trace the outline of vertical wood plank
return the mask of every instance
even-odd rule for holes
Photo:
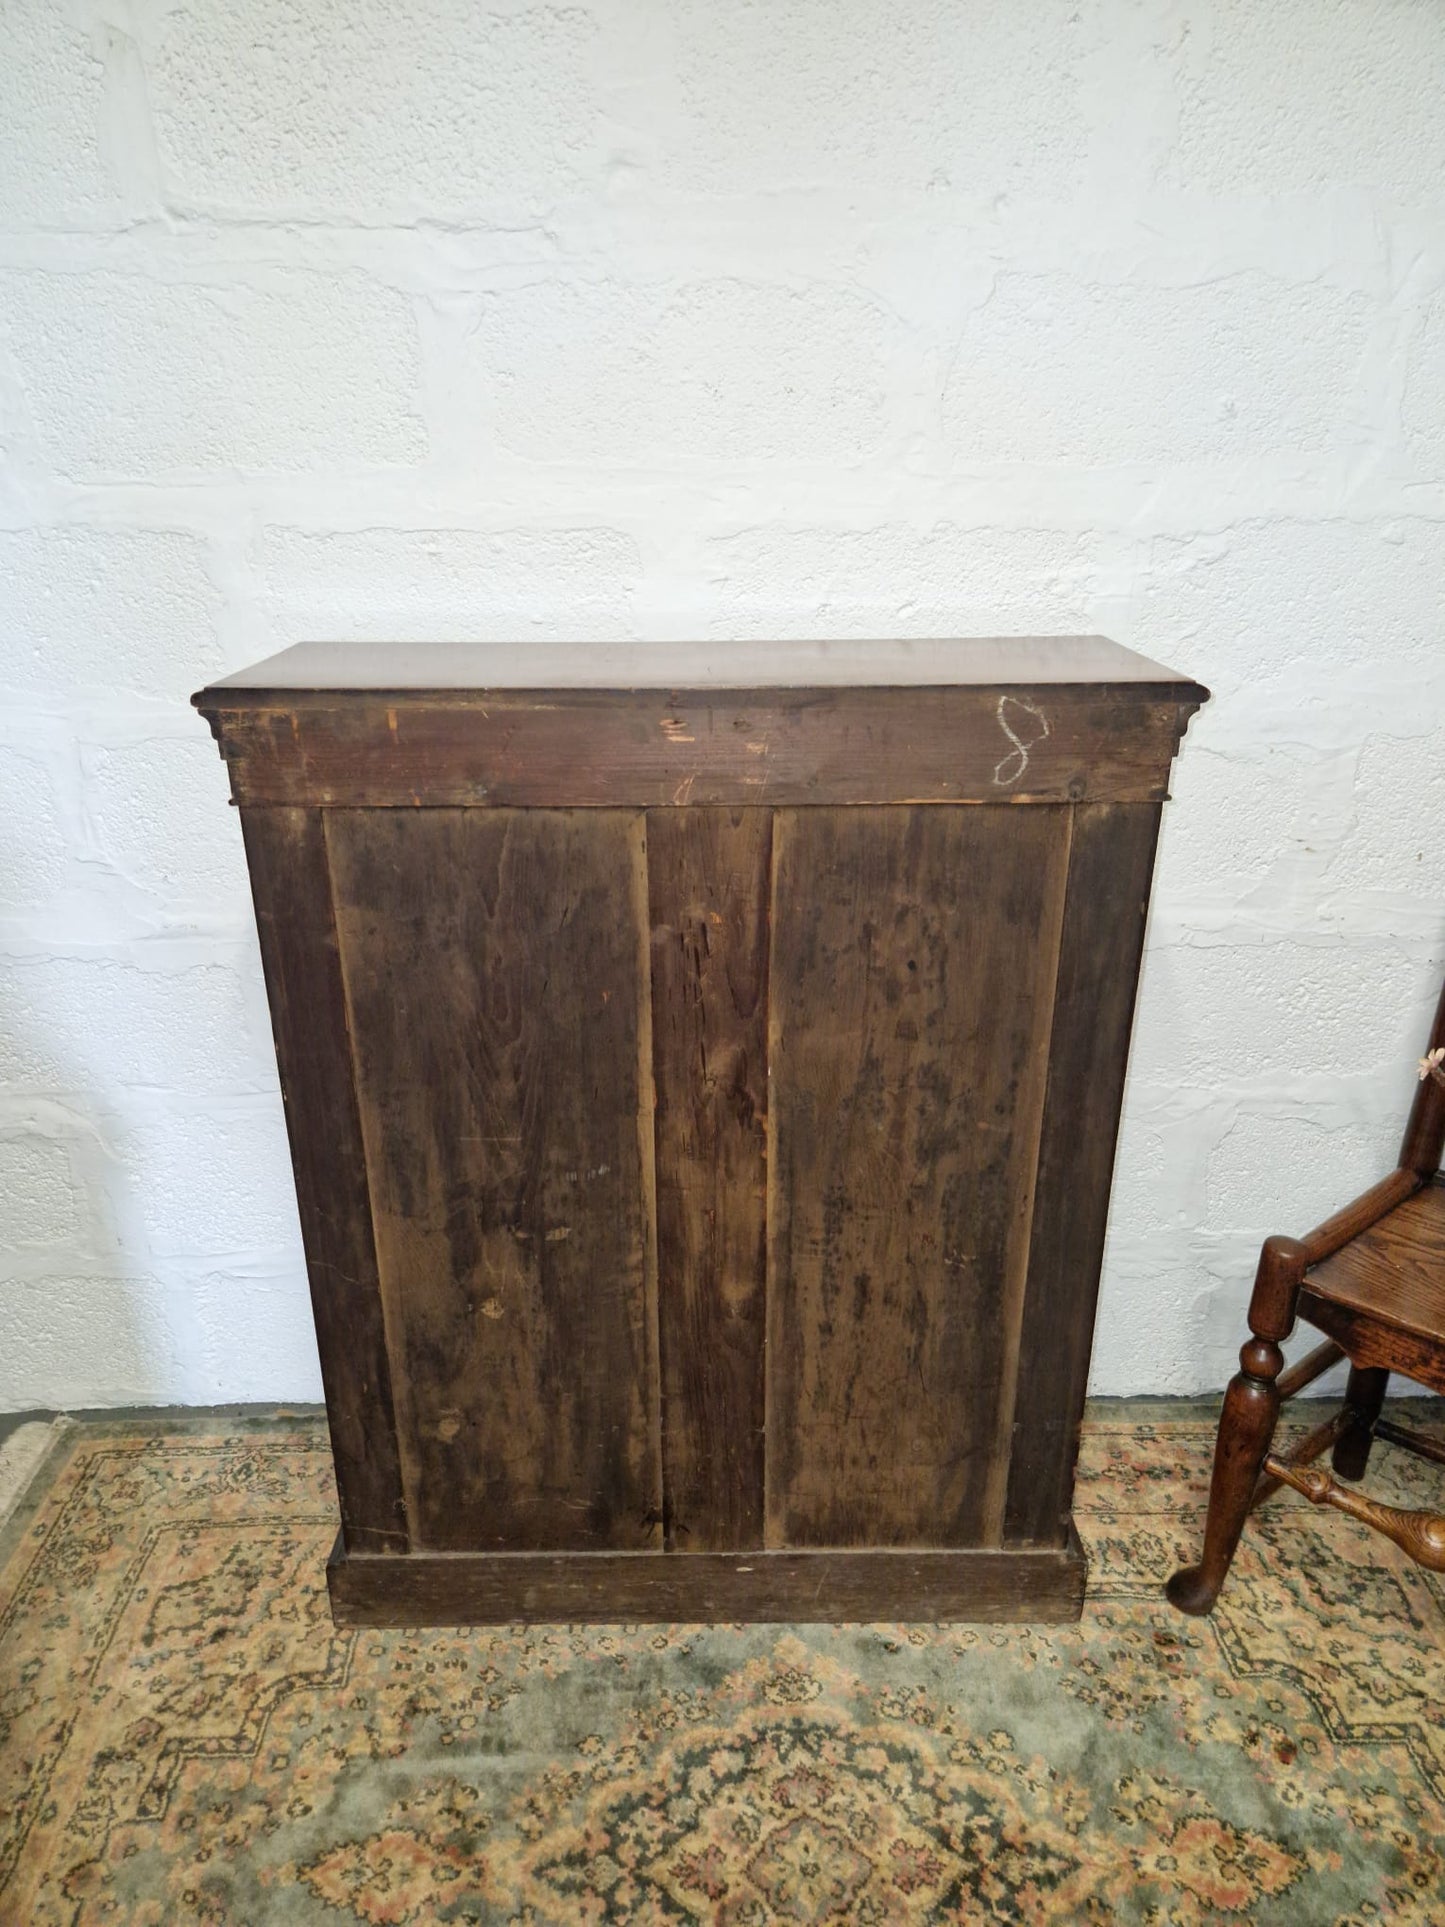
[[[1005,1525],[1007,1544],[1062,1544],[1071,1503],[1079,1426],[1082,1418],[1116,1143],[1159,817],[1157,804],[1081,805],[1076,810],[1064,921],[1020,1352]]]
[[[640,1137],[646,970],[640,813],[431,809],[329,812],[328,836],[383,1286],[393,1343],[398,1432],[415,1544],[435,1549],[637,1548],[657,1543],[661,1515],[646,1173]]]
[[[636,1133],[641,1194],[640,1205],[642,1236],[646,1408],[645,1483],[652,1497],[643,1516],[646,1542],[660,1551],[666,1546],[666,1499],[662,1458],[663,1432],[660,1312],[658,1284],[658,1200],[650,946],[649,867],[646,815],[638,813],[629,826],[630,885],[629,918],[636,945],[637,1002]]]
[[[1009,1327],[1021,1309],[1068,848],[1067,807],[811,809],[777,814],[774,834],[771,1153],[767,1386],[767,1539],[768,1545],[978,1545],[998,1526],[1001,1362],[1017,1338]]]
[[[664,1514],[669,1545],[683,1553],[759,1546],[763,1527],[763,1380],[766,1222],[768,899],[772,819],[768,810],[691,808],[650,813],[648,821],[657,1164],[657,1218],[663,1397]]]
[[[321,812],[302,808],[242,808],[241,817],[278,1059],[346,1546],[353,1551],[406,1551],[409,1541],[396,1435],[391,1372],[346,1014]]]

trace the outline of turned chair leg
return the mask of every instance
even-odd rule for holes
[[[1227,1389],[1218,1431],[1202,1556],[1197,1566],[1177,1570],[1165,1587],[1170,1602],[1186,1614],[1203,1615],[1211,1611],[1232,1561],[1277,1422],[1280,1401],[1275,1381],[1284,1361],[1278,1343],[1256,1337],[1241,1348],[1241,1369]]]
[[[1384,1368],[1351,1367],[1346,1394],[1346,1427],[1333,1448],[1332,1469],[1338,1477],[1352,1481],[1362,1478],[1367,1467],[1374,1436],[1373,1429],[1382,1407],[1390,1373]]]
[[[1280,1404],[1277,1379],[1284,1362],[1280,1344],[1293,1327],[1297,1297],[1304,1270],[1305,1250],[1294,1239],[1270,1238],[1262,1250],[1249,1312],[1249,1325],[1254,1336],[1241,1348],[1239,1370],[1227,1390],[1218,1430],[1202,1556],[1197,1565],[1176,1571],[1166,1586],[1167,1597],[1176,1608],[1193,1616],[1210,1613],[1231,1565],[1277,1421]]]

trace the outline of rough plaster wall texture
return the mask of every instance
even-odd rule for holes
[[[243,860],[219,762],[184,699],[206,677],[304,635],[557,637],[1107,631],[1201,677],[1217,694],[1186,740],[1163,840],[1106,1266],[1095,1389],[1180,1392],[1219,1385],[1231,1367],[1258,1239],[1315,1220],[1389,1165],[1445,950],[1445,11],[1436,0],[770,0],[409,0],[5,0],[0,41],[0,1406],[316,1396],[318,1379]]]

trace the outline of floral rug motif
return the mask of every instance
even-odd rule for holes
[[[1090,1594],[1080,1626],[514,1627],[417,1633],[334,1630],[323,1582],[336,1511],[324,1428],[309,1421],[153,1432],[133,1424],[77,1428],[58,1447],[49,1485],[11,1527],[0,1582],[0,1922],[3,1926],[432,1927],[432,1923],[766,1923],[1058,1922],[1309,1927],[1445,1922],[1445,1589],[1379,1536],[1283,1494],[1255,1518],[1213,1619],[1185,1621],[1161,1600],[1161,1580],[1198,1542],[1214,1432],[1206,1415],[1170,1419],[1156,1406],[1107,1410],[1087,1427],[1076,1514],[1090,1560]],[[1378,1447],[1369,1489],[1405,1504],[1439,1505],[1439,1470]]]

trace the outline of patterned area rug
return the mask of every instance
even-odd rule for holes
[[[10,1927],[97,1923],[419,1927],[445,1922],[856,1922],[1364,1923],[1445,1921],[1445,1758],[1442,1588],[1375,1535],[1284,1494],[1255,1521],[1216,1617],[1186,1622],[1160,1601],[1159,1582],[1198,1536],[1213,1426],[1144,1419],[1126,1410],[1089,1426],[1078,1513],[1091,1564],[1091,1599],[1078,1629],[941,1626],[514,1628],[419,1634],[333,1631],[322,1580],[335,1517],[325,1436],[315,1423],[223,1430],[78,1429],[63,1442],[48,1491],[13,1523],[0,1585],[0,1919]],[[1378,1447],[1373,1488],[1414,1504],[1439,1501],[1439,1473]]]

